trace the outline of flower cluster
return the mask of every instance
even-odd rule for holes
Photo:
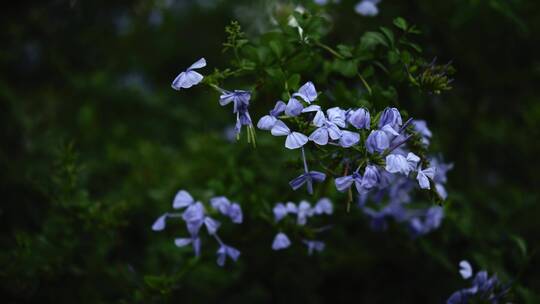
[[[285,204],[281,203],[277,203],[273,209],[275,222],[277,223],[283,220],[289,215],[295,216],[295,224],[299,226],[305,226],[309,217],[326,214],[330,216],[333,212],[333,206],[330,200],[326,198],[322,198],[312,207],[310,203],[306,201],[302,201],[297,205],[292,202],[289,202]],[[278,232],[275,237],[272,244],[272,250],[278,250],[288,248],[291,244],[289,237],[283,232]],[[325,243],[319,240],[309,239],[304,238],[301,242],[306,245],[309,255],[316,251],[319,252],[325,249]],[[324,226],[323,228],[315,229],[311,232],[316,233],[321,232],[329,228]]]
[[[233,247],[229,246],[222,242],[217,232],[220,227],[221,223],[208,215],[205,206],[199,201],[195,201],[191,195],[185,190],[179,190],[173,201],[173,209],[183,209],[183,213],[177,212],[168,212],[162,215],[156,220],[152,226],[152,230],[157,231],[161,231],[165,229],[167,219],[175,218],[179,218],[183,220],[189,233],[189,237],[179,238],[175,238],[175,245],[179,247],[183,247],[191,244],[196,256],[200,255],[201,240],[200,235],[200,230],[204,224],[208,233],[211,236],[218,242],[219,246],[217,253],[217,265],[224,266],[227,256],[235,262],[238,258],[241,252]],[[213,210],[229,218],[233,223],[240,224],[243,220],[243,214],[239,203],[232,203],[225,197],[215,197],[210,200],[211,206]]]
[[[423,158],[415,153],[421,145],[420,156],[429,144],[432,134],[425,121],[409,119],[404,121],[398,109],[388,108],[373,117],[366,108],[343,109],[335,106],[326,110],[315,104],[319,96],[313,83],[307,82],[291,95],[287,103],[279,100],[268,115],[262,117],[257,124],[259,129],[268,130],[275,136],[286,136],[285,147],[289,149],[300,149],[303,163],[303,173],[289,182],[294,191],[306,184],[308,193],[313,194],[313,182],[325,182],[328,172],[333,175],[336,189],[341,192],[348,192],[351,198],[354,188],[360,198],[360,207],[365,214],[372,219],[372,227],[385,230],[387,218],[392,218],[399,222],[407,223],[413,235],[423,235],[439,227],[444,214],[440,206],[411,210],[405,207],[412,201],[409,192],[417,188],[434,191],[441,199],[446,199],[446,191],[444,187],[446,180],[446,173],[452,166],[435,159]],[[324,152],[340,163],[343,168],[342,174],[338,174],[319,161],[326,173],[309,169],[305,149],[308,145],[315,148],[313,153]],[[368,198],[377,204],[373,208],[366,205]],[[413,140],[417,145],[408,145]],[[387,199],[387,204],[382,204],[383,199]],[[284,121],[295,128],[291,129]]]
[[[473,271],[469,262],[464,260],[459,263],[461,276],[465,279],[471,279],[471,287],[462,289],[455,292],[447,299],[447,304],[462,304],[469,303],[469,300],[474,298],[496,304],[508,292],[508,287],[503,287],[496,275],[489,277],[487,271],[480,271],[475,274],[473,279]]]

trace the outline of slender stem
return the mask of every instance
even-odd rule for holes
[[[363,84],[367,90],[370,96],[371,94],[372,96],[372,90],[368,83],[367,82],[364,78],[359,72],[358,75]]]
[[[325,50],[327,51],[336,57],[340,59],[345,59],[345,57],[340,54],[329,46],[318,41],[316,41],[315,44],[316,46],[320,47]]]
[[[309,171],[307,164],[305,153],[304,147],[301,147],[301,150],[303,161],[305,173],[307,174]]]

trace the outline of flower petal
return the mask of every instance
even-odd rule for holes
[[[308,141],[308,137],[305,135],[298,132],[293,132],[287,136],[285,144],[285,147],[289,149],[296,149],[301,147],[305,145]]]

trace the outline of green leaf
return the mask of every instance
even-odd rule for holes
[[[344,76],[349,77],[353,77],[357,75],[358,71],[358,65],[356,61],[354,60],[337,60],[337,58],[334,62],[333,67],[334,71],[341,73]]]
[[[397,63],[400,59],[399,53],[394,50],[390,50],[387,55],[389,63],[392,64],[393,64]]]
[[[345,57],[349,57],[347,58],[353,57],[352,51],[353,49],[352,47],[341,44],[337,46],[337,48],[340,54],[344,56]]]
[[[282,45],[278,42],[274,40],[269,42],[269,45],[271,49],[278,58],[280,58],[282,55],[283,49]]]
[[[378,46],[379,45],[383,45],[387,47],[389,46],[387,41],[383,34],[382,34],[378,32],[367,32],[362,36],[361,41],[361,47],[364,49],[371,50]]]
[[[405,19],[401,18],[402,17],[397,17],[397,18],[393,20],[393,24],[398,28],[404,30],[402,31],[406,31],[408,27],[408,25]]]
[[[388,41],[390,46],[393,48],[394,46],[394,36],[393,32],[389,29],[385,27],[380,27],[381,33],[382,31]]]
[[[300,81],[300,75],[298,74],[292,74],[287,81],[288,88],[291,89],[295,90],[298,88]]]
[[[521,237],[517,235],[510,235],[510,237],[516,244],[520,250],[521,253],[524,257],[527,256],[527,246],[525,240]]]

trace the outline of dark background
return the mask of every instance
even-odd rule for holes
[[[434,147],[456,166],[449,174],[447,214],[441,229],[413,241],[400,226],[392,226],[384,233],[372,232],[359,213],[337,215],[324,254],[308,257],[300,245],[280,253],[269,250],[274,228],[254,215],[264,212],[278,199],[275,194],[289,191],[279,171],[279,148],[253,149],[243,141],[234,145],[225,139],[224,129],[232,124],[229,111],[217,106],[217,95],[204,87],[180,94],[169,87],[179,70],[204,55],[211,66],[224,66],[228,58],[221,53],[225,25],[237,18],[250,36],[268,27],[268,1],[66,1],[12,2],[2,9],[0,21],[0,141],[0,199],[0,290],[6,303],[80,303],[243,302],[289,302],[442,303],[453,291],[466,286],[457,273],[457,262],[467,258],[475,268],[486,269],[512,285],[511,299],[516,303],[540,303],[539,214],[540,97],[538,87],[540,80],[540,3],[522,0],[382,1],[380,15],[370,19],[354,14],[354,1],[344,1],[330,10],[336,21],[331,38],[336,41],[355,41],[365,31],[389,24],[399,15],[421,28],[419,42],[427,56],[452,62],[457,71],[452,91],[433,96],[428,104],[406,101],[402,107],[427,120],[434,135]],[[225,234],[243,253],[238,263],[221,268],[215,265],[214,249],[204,251],[201,259],[194,259],[190,250],[173,247],[174,227],[158,235],[149,229],[155,218],[168,209],[175,191],[181,187],[199,195],[226,194],[243,203],[246,224],[226,229]],[[254,108],[256,120],[269,105]],[[262,146],[268,136],[258,133]]]

